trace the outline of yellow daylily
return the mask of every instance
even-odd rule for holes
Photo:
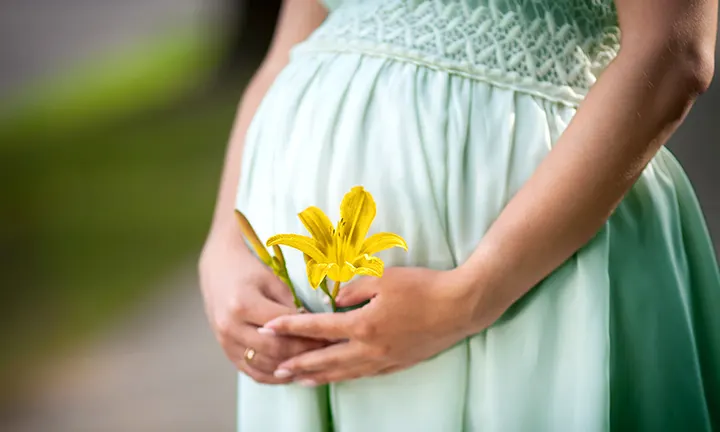
[[[393,233],[378,233],[366,238],[368,231],[376,213],[376,206],[372,195],[361,186],[355,186],[343,197],[340,210],[340,221],[335,229],[328,217],[318,207],[309,207],[297,215],[312,237],[294,234],[281,234],[271,237],[267,242],[267,246],[284,245],[300,250],[306,255],[306,267],[309,281],[312,288],[317,288],[326,276],[337,283],[350,281],[355,275],[365,275],[379,277],[383,274],[384,264],[382,260],[371,255],[392,247],[400,247],[407,250],[407,244],[403,238]]]

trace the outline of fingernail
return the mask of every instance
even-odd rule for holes
[[[299,384],[306,387],[313,387],[317,386],[317,382],[313,380],[307,379],[302,380],[298,381]]]
[[[324,296],[322,300],[322,301],[325,305],[329,305],[331,303],[330,301],[330,297],[328,296]]]
[[[292,376],[292,372],[290,370],[286,369],[277,369],[274,373],[274,377],[281,379],[290,378],[288,377]]]
[[[278,318],[276,318],[269,321],[264,324],[263,328],[269,329],[279,322],[281,320]]]
[[[261,327],[260,327],[257,329],[258,333],[265,335],[276,335],[275,331],[269,328]]]

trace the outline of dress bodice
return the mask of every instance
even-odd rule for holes
[[[453,72],[574,104],[582,99],[599,74],[618,53],[620,33],[612,0],[323,0],[331,12],[319,29],[299,49],[304,50],[352,51],[387,56]]]

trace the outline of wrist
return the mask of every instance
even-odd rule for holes
[[[244,241],[241,231],[236,224],[224,224],[214,223],[209,232],[204,244],[202,253],[202,257],[218,254],[228,255],[252,256],[251,252]]]
[[[496,321],[512,303],[506,301],[506,295],[509,291],[508,287],[503,286],[503,280],[501,276],[501,269],[495,263],[495,258],[487,247],[481,244],[468,260],[453,270],[453,278],[463,300],[461,307],[466,317],[468,336],[476,334],[484,330]]]
[[[228,239],[234,239],[241,238],[241,232],[236,219],[233,215],[233,208],[228,211],[223,211],[222,214],[218,214],[220,210],[217,210],[212,220],[208,234],[207,240],[212,241],[225,241]]]

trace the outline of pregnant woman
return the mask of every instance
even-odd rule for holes
[[[322,5],[306,0],[286,0],[269,54],[245,93],[231,140],[213,225],[200,261],[202,288],[211,322],[226,353],[240,371],[238,411],[239,431],[498,431],[720,431],[720,275],[704,220],[689,182],[674,157],[662,146],[712,79],[718,3],[712,0],[337,0]],[[318,206],[335,221],[343,195],[358,184],[374,195],[377,213],[370,232],[390,231],[404,236],[410,249],[381,252],[387,267],[383,278],[361,278],[344,286],[338,303],[347,306],[373,300],[352,312],[335,313],[308,284],[302,253],[286,249],[289,274],[310,313],[297,314],[289,290],[245,247],[232,212],[236,207],[248,217],[263,240],[279,233],[307,233],[296,215],[309,206]]]

